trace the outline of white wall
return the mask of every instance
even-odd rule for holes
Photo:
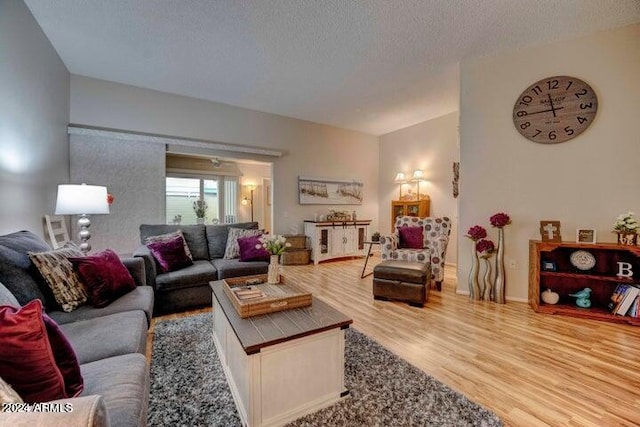
[[[261,228],[265,228],[267,230],[271,230],[270,220],[270,216],[265,214],[263,210],[263,206],[266,195],[264,193],[266,190],[263,185],[263,180],[271,178],[271,165],[265,164],[238,163],[238,167],[243,175],[240,179],[240,201],[245,197],[250,198],[250,192],[246,185],[251,184],[256,186],[253,192],[253,220],[258,222]],[[238,206],[239,222],[251,221],[251,204],[244,205],[240,204]]]
[[[75,124],[207,140],[228,143],[280,149],[286,152],[285,156],[274,160],[273,181],[273,221],[275,233],[288,233],[295,227],[302,231],[303,220],[311,218],[315,212],[326,212],[336,206],[298,205],[297,180],[298,175],[362,180],[364,184],[364,204],[360,206],[341,206],[340,209],[357,210],[359,218],[373,219],[373,227],[377,229],[378,197],[378,139],[371,135],[226,105],[78,76],[71,75],[71,122]]]
[[[43,236],[42,216],[54,212],[58,183],[69,183],[69,152],[66,128],[69,118],[69,73],[24,3],[18,0],[2,0],[0,4],[0,234],[26,229]]]
[[[447,250],[446,263],[457,264],[457,238],[458,222],[457,201],[452,194],[452,184],[453,176],[452,163],[458,161],[459,156],[458,139],[458,113],[452,113],[447,115],[387,134],[380,137],[380,166],[379,170],[380,182],[380,192],[379,221],[381,234],[389,233],[392,225],[391,216],[391,201],[399,199],[399,185],[393,182],[397,172],[403,172],[408,176],[416,169],[423,169],[426,182],[420,184],[420,192],[429,195],[431,199],[430,216],[448,216],[452,221],[452,234]],[[405,185],[402,193],[406,193]]]
[[[131,141],[100,136],[72,134],[70,138],[70,178],[73,183],[86,183],[90,185],[104,185],[114,198],[108,215],[90,215],[92,236],[89,242],[94,252],[110,248],[120,254],[129,254],[140,245],[139,232],[139,224],[156,224],[165,222],[165,147],[159,144],[143,141]],[[70,225],[75,237],[79,231],[76,215]]]
[[[629,210],[640,213],[640,143],[637,126],[640,116],[640,24],[616,30],[598,33],[576,40],[529,48],[510,53],[466,61],[461,64],[461,101],[460,124],[461,169],[458,289],[468,291],[466,279],[470,268],[469,241],[463,237],[469,227],[479,223],[488,228],[495,241],[497,233],[488,225],[488,219],[494,212],[503,211],[511,215],[514,224],[506,227],[506,258],[517,261],[517,269],[507,269],[506,293],[509,298],[526,300],[528,287],[528,239],[540,239],[539,220],[560,220],[563,240],[575,241],[576,227],[596,228],[599,241],[615,241],[611,229],[616,216]],[[598,95],[599,109],[595,122],[580,136],[563,144],[545,145],[530,142],[517,132],[512,122],[512,110],[517,97],[530,84],[540,79],[555,75],[575,76],[589,83]]]

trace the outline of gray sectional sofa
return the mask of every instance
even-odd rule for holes
[[[54,402],[73,404],[73,411],[65,413],[39,412],[0,413],[0,424],[15,426],[145,426],[149,395],[149,371],[146,358],[146,338],[152,315],[154,302],[153,288],[146,286],[144,263],[141,259],[135,258],[122,259],[136,282],[136,288],[102,308],[95,308],[88,304],[68,313],[59,310],[34,266],[30,263],[27,252],[49,250],[48,245],[36,235],[27,230],[0,236],[0,305],[23,305],[35,298],[41,299],[47,314],[57,322],[76,353],[84,383],[84,390],[79,397]]]
[[[224,259],[229,228],[258,229],[258,222],[248,222],[235,224],[215,225],[152,225],[146,224],[140,225],[140,241],[142,245],[134,251],[133,256],[144,260],[147,283],[155,289],[155,307],[156,313],[167,313],[211,304],[211,290],[209,286],[210,281],[233,277],[260,274],[266,274],[268,269],[268,261],[255,261],[243,262],[238,259]],[[166,273],[161,272],[149,249],[144,245],[148,237],[170,233],[181,230],[193,257],[193,265],[179,270]]]

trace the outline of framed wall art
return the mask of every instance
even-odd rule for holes
[[[596,244],[596,229],[578,228],[576,232],[576,243],[581,243]]]
[[[545,242],[549,241],[554,242],[561,242],[560,225],[560,221],[540,220],[540,226],[541,240]]]
[[[542,270],[547,271],[557,271],[557,266],[555,262],[551,260],[543,260],[542,263]]]
[[[300,176],[298,180],[299,204],[347,205],[361,205],[363,200],[363,183],[355,180],[344,180],[321,178],[304,177]]]

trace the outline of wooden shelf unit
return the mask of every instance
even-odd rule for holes
[[[430,213],[430,198],[427,196],[422,196],[420,200],[398,200],[392,201],[391,212],[391,227],[393,232],[396,217],[401,216],[427,217]]]
[[[640,318],[612,314],[607,307],[616,285],[620,283],[640,285],[640,247],[619,245],[614,243],[586,244],[570,242],[546,242],[531,240],[529,244],[529,305],[537,312],[553,314],[640,325]],[[582,271],[574,267],[570,261],[570,254],[577,250],[586,250],[596,258],[596,264],[591,270]],[[592,288],[590,308],[580,308],[575,305],[575,298],[568,296],[586,287]],[[560,295],[559,304],[544,304],[539,295],[548,288]],[[618,261],[631,264],[633,277],[618,277]],[[556,271],[541,270],[543,261],[549,261],[555,263]]]

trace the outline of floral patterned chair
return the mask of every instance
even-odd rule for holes
[[[393,234],[381,236],[380,239],[382,260],[396,260],[412,262],[429,262],[431,265],[431,280],[435,282],[437,289],[441,291],[441,285],[444,278],[444,267],[446,251],[451,230],[451,220],[447,217],[426,217],[422,218],[407,216],[398,216],[396,220]],[[422,227],[423,247],[419,249],[402,248],[400,244],[400,234],[399,229],[403,227]]]

